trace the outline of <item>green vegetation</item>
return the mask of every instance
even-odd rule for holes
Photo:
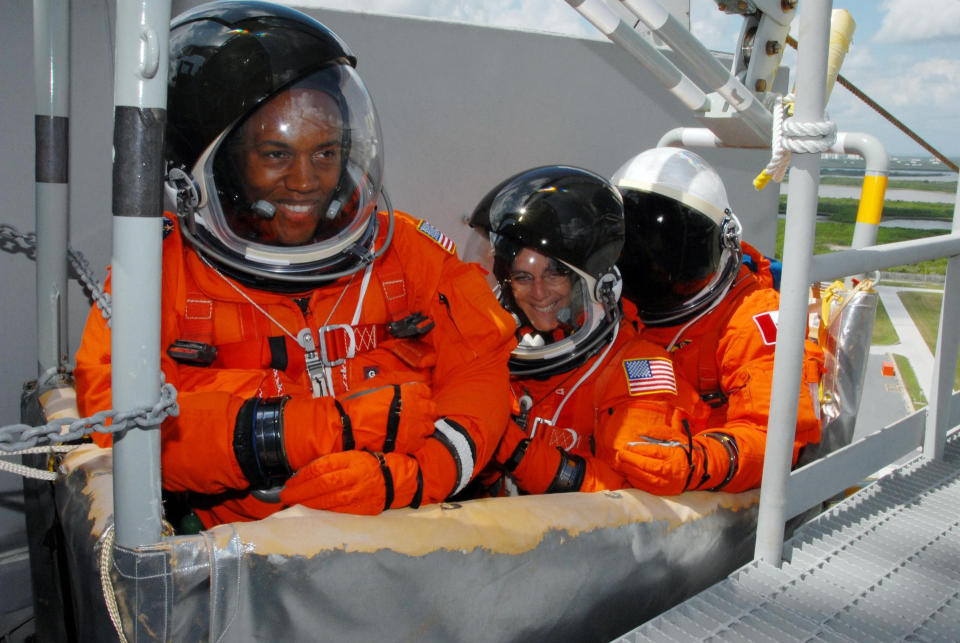
[[[821,254],[850,247],[853,237],[858,202],[854,199],[834,199],[820,198],[818,208],[818,214],[827,217],[828,221],[820,221],[816,225],[814,254]],[[946,203],[933,203],[897,202],[885,205],[884,216],[891,218],[938,219],[951,220],[953,212],[953,205]],[[938,230],[879,227],[877,231],[877,243],[882,244],[928,237],[947,233],[948,231]],[[942,258],[915,264],[890,268],[888,271],[919,274],[945,274],[947,259]],[[779,219],[776,256],[782,258],[784,219]],[[780,197],[780,213],[785,212],[785,196]]]
[[[822,254],[850,247],[853,236],[858,203],[856,199],[820,198],[817,213],[828,220],[816,222],[814,254]],[[942,292],[901,291],[900,297],[931,351],[935,352],[942,297]],[[954,206],[948,203],[893,202],[884,205],[883,218],[952,220]],[[925,406],[927,402],[910,363],[903,355],[893,355],[896,366],[905,387],[915,409]],[[893,345],[900,341],[884,305],[879,301],[872,339],[873,345]],[[877,231],[877,243],[882,244],[928,237],[947,233],[947,231],[880,227]],[[890,272],[945,274],[947,259],[943,258],[913,265],[890,268]],[[785,221],[779,218],[775,257],[782,260]],[[859,184],[861,180],[831,177],[823,183],[846,184]],[[960,390],[960,361],[957,361],[953,389]],[[911,189],[937,189],[918,187],[914,185],[894,185],[892,181],[889,187],[905,187]],[[780,213],[785,212],[786,196],[780,196]],[[956,191],[956,182],[946,184]],[[927,183],[922,181],[903,181],[902,183]]]
[[[854,224],[849,223],[828,222],[816,223],[814,254],[822,254],[850,247],[853,238]],[[902,228],[877,228],[877,243],[881,244],[927,237],[946,233],[948,231],[934,230],[921,230]],[[894,272],[928,274],[945,274],[947,258],[940,258],[911,265],[893,267],[888,270]],[[776,251],[776,258],[782,259],[785,220],[779,218]]]
[[[935,181],[919,179],[890,179],[887,185],[887,189],[905,189],[923,191],[954,193],[957,191],[957,181]],[[860,187],[863,181],[861,177],[853,177],[821,176],[820,183],[826,185],[836,185]]]
[[[926,406],[927,401],[920,387],[915,373],[912,368],[908,359],[901,355],[893,355],[896,365],[897,370],[906,388],[914,409],[915,410]]]
[[[953,205],[949,203],[931,203],[899,201],[885,203],[883,210],[882,219],[910,219],[951,220],[953,215]],[[828,217],[831,222],[855,223],[859,203],[858,199],[846,198],[828,198],[820,197],[818,204],[818,215]],[[780,195],[779,213],[786,213],[786,195]]]
[[[900,291],[899,296],[932,353],[936,351],[936,345],[942,301],[942,293],[934,292]],[[955,368],[954,390],[960,389],[960,363]]]
[[[892,323],[888,313],[883,305],[882,301],[878,301],[876,316],[871,343],[873,345],[891,345],[899,342],[899,338]]]

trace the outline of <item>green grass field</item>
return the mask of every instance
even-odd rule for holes
[[[829,217],[829,221],[821,221],[816,224],[814,254],[821,254],[849,247],[852,242],[856,218],[857,201],[853,199],[819,199],[818,214]],[[884,207],[884,216],[891,218],[918,218],[942,220],[952,219],[953,208],[952,204],[931,204],[907,202],[899,202]],[[882,227],[877,229],[877,243],[882,244],[928,237],[948,233],[943,230],[924,230]],[[942,258],[910,265],[892,267],[888,271],[919,274],[945,274],[946,266],[946,258]],[[784,219],[779,219],[776,253],[777,258],[782,258]],[[781,195],[780,211],[785,212],[785,197]]]
[[[871,344],[883,346],[895,344],[899,342],[899,337],[881,300],[878,303]]]
[[[820,198],[817,213],[830,219],[816,223],[814,254],[822,254],[849,247],[852,241],[858,202],[854,199],[836,199]],[[940,292],[927,292],[904,291],[899,295],[931,351],[935,351],[942,297]],[[953,213],[953,204],[898,202],[884,206],[884,218],[951,220]],[[940,230],[921,230],[883,227],[877,229],[877,243],[882,244],[928,237],[948,233]],[[927,404],[914,372],[904,356],[894,355],[898,370],[915,408],[919,408]],[[872,339],[874,345],[888,346],[898,343],[899,338],[881,301],[878,308]],[[943,258],[911,265],[890,268],[889,272],[945,274],[947,259]],[[782,258],[785,221],[779,219],[776,256]],[[960,363],[955,371],[954,390],[960,389]],[[780,211],[785,212],[785,197],[781,196]]]
[[[909,361],[905,356],[894,354],[893,357],[898,371],[911,400],[914,410],[924,407],[928,403],[917,380],[916,374],[912,368]]]
[[[931,352],[935,353],[942,300],[942,294],[938,292],[931,292],[901,291],[899,295],[901,299]],[[955,368],[954,390],[960,389],[960,363]]]

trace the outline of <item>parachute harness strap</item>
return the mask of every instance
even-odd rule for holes
[[[774,106],[771,145],[771,159],[764,170],[754,179],[754,187],[761,191],[771,179],[777,182],[782,181],[790,162],[791,153],[822,153],[830,150],[836,140],[837,127],[835,122],[829,120],[810,122],[799,122],[792,116],[794,97],[791,94],[777,98]]]

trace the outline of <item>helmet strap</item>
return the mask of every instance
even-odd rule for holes
[[[174,167],[169,169],[166,179],[166,185],[175,193],[177,214],[180,219],[186,221],[191,233],[195,233],[195,225],[194,218],[200,202],[199,187],[191,175],[181,168]]]
[[[724,247],[730,248],[732,250],[739,250],[742,237],[742,227],[739,221],[729,208],[725,210],[725,217],[721,224],[721,233]]]
[[[614,319],[619,310],[618,304],[622,282],[618,269],[615,266],[612,270],[604,274],[596,281],[595,288],[595,296],[597,300],[603,307],[605,315],[610,319]]]

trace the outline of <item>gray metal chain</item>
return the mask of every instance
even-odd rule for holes
[[[109,325],[112,313],[110,293],[106,293],[91,269],[89,263],[80,251],[70,247],[67,253],[67,257],[79,280],[93,301],[101,311],[104,318]],[[0,223],[0,250],[11,252],[24,252],[31,260],[36,258],[36,233],[22,233],[12,225]]]
[[[115,433],[135,426],[146,427],[159,426],[168,416],[178,416],[177,391],[172,384],[162,382],[158,402],[151,406],[144,406],[120,413],[114,410],[102,411],[86,418],[77,419],[69,418],[54,419],[43,426],[33,427],[23,423],[0,427],[0,451],[17,452],[36,447],[73,441],[94,432]],[[85,257],[77,250],[68,248],[68,258],[77,275],[109,325],[111,314],[111,299],[94,275]],[[0,250],[11,252],[22,252],[32,259],[36,259],[36,233],[20,233],[13,225],[0,223]],[[42,379],[57,376],[52,368]],[[112,418],[113,422],[109,426],[104,423]]]
[[[0,223],[0,249],[10,252],[14,252],[23,251],[30,259],[35,259],[36,237],[36,233],[29,233],[25,234],[21,233],[14,227],[8,224]]]
[[[70,261],[78,277],[93,301],[100,310],[103,317],[109,327],[112,314],[111,299],[110,294],[104,291],[103,287],[93,274],[88,262],[81,252],[70,247],[67,254]]]
[[[114,410],[102,411],[82,419],[64,418],[53,420],[42,426],[34,427],[24,424],[18,424],[0,427],[0,451],[18,451],[33,447],[72,441],[94,432],[114,433],[135,427],[146,427],[157,426],[168,417],[178,415],[177,392],[173,384],[163,383],[160,389],[160,397],[155,405],[138,407],[121,413]],[[114,419],[111,425],[105,425],[106,419]],[[64,426],[68,427],[67,431],[61,432]]]

